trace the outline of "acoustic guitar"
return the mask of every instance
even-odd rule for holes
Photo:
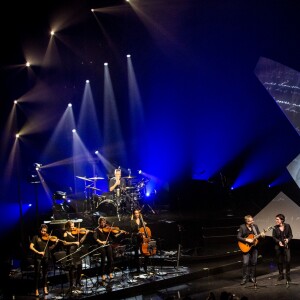
[[[256,235],[252,234],[249,234],[246,238],[254,239],[252,243],[238,241],[238,245],[240,249],[243,253],[248,253],[250,251],[252,247],[257,245],[259,237],[260,238],[263,232],[264,233],[265,233],[273,228],[272,226],[271,226],[266,229],[264,229],[262,233]]]

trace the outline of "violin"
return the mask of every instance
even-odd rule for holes
[[[73,235],[84,234],[86,234],[87,230],[86,228],[80,228],[74,227],[71,232]],[[94,232],[93,230],[89,230],[89,232]]]
[[[127,233],[126,231],[122,230],[121,231],[119,227],[115,227],[107,226],[102,228],[103,232],[108,233],[110,232],[115,234],[122,233]]]
[[[64,242],[62,240],[57,238],[56,236],[52,236],[52,235],[47,234],[42,236],[42,240],[46,241],[57,242],[55,241],[60,241]]]

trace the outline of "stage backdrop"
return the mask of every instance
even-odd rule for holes
[[[293,235],[293,239],[297,239],[300,240],[300,208],[298,205],[282,192],[280,192],[277,196],[262,209],[254,218],[255,222],[259,227],[260,231],[266,229],[270,226],[275,226],[275,216],[281,212],[285,217],[285,223],[291,224]],[[267,237],[272,235],[272,229],[266,233]]]

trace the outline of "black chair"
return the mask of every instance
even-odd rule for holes
[[[27,255],[29,256],[22,258],[21,263],[20,261],[21,275],[23,280],[26,279],[32,279],[33,281],[35,272],[34,265],[34,260],[33,256],[29,255],[31,256]]]

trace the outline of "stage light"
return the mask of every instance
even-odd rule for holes
[[[72,107],[72,104],[70,103],[69,102],[68,107]]]
[[[86,83],[89,83],[91,81],[87,80],[86,79]]]
[[[98,154],[100,152],[97,150],[96,149],[95,154]]]
[[[51,37],[52,36],[56,33],[52,30],[51,32],[50,32]]]
[[[138,170],[138,174],[142,174],[142,170]]]
[[[16,138],[19,138],[20,136],[18,132],[16,135]]]
[[[75,133],[76,131],[76,129],[72,129],[72,132]]]
[[[35,163],[33,164],[37,172],[38,171],[39,171],[42,166],[43,165],[39,163]]]
[[[26,66],[29,67],[30,67],[30,62],[26,62]]]
[[[106,62],[105,61],[104,66],[108,66],[108,63]]]
[[[17,104],[19,102],[16,100],[14,100],[14,104]]]
[[[127,58],[130,58],[132,56],[129,54],[127,54]]]

